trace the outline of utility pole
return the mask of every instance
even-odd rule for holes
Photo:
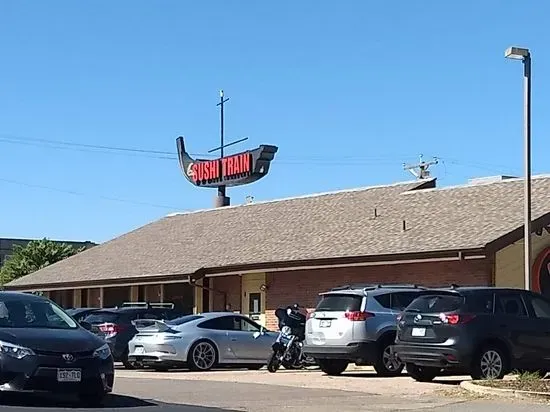
[[[433,157],[433,160],[427,162],[423,161],[423,155],[420,155],[419,162],[420,163],[408,165],[403,163],[404,170],[408,170],[414,176],[418,179],[421,180],[425,179],[430,178],[431,175],[428,169],[432,165],[438,164],[438,159]]]
[[[220,148],[219,146],[220,154],[220,158],[224,158],[224,146],[225,148],[224,139],[224,105],[230,98],[224,98],[224,94],[223,90],[220,90],[220,102],[216,105],[220,107]],[[226,185],[222,185],[217,188],[218,192],[215,204],[216,207],[229,206],[230,200],[226,195]]]

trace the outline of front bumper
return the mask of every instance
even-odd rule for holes
[[[346,360],[360,364],[371,364],[375,361],[377,348],[375,342],[353,342],[343,346],[321,345],[304,344],[303,353],[316,359],[335,359]]]
[[[429,367],[435,367],[445,369],[456,369],[466,367],[471,363],[471,358],[470,354],[461,351],[454,347],[447,347],[431,345],[408,344],[398,343],[393,348],[395,354],[403,363],[411,363],[415,365]]]
[[[16,359],[6,355],[0,355],[0,391],[29,392],[45,392],[71,394],[87,394],[108,393],[112,392],[114,381],[114,366],[112,356],[105,360],[94,358],[91,354],[75,355],[76,359],[70,363],[65,362],[59,354],[48,353],[50,354],[38,354],[34,356],[28,356],[22,359]],[[80,371],[80,382],[58,382],[58,369]]]

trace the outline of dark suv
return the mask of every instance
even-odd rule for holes
[[[392,346],[395,340],[397,324],[397,315],[415,298],[427,290],[415,285],[393,285],[350,285],[336,288],[320,294],[321,298],[315,310],[306,322],[306,336],[304,352],[315,359],[323,372],[329,375],[338,375],[345,371],[349,363],[360,365],[372,365],[380,376],[396,376],[402,373],[403,366],[392,352]]]
[[[550,300],[536,293],[520,289],[512,289],[485,287],[455,287],[448,289],[441,289],[415,299],[400,316],[396,343],[394,350],[398,358],[405,363],[408,374],[418,381],[430,381],[440,374],[453,372],[470,374],[473,379],[500,379],[512,370],[536,372],[543,376],[550,370]]]
[[[147,319],[170,320],[185,314],[175,310],[173,303],[166,303],[126,302],[119,308],[106,308],[94,311],[83,320],[92,325],[92,331],[98,335],[104,338],[110,347],[115,361],[122,362],[127,369],[131,369],[135,368],[135,364],[128,361],[128,342],[138,333],[131,321],[139,319]]]

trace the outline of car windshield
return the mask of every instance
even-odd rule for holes
[[[27,300],[23,299],[17,300],[9,299],[11,300],[0,300],[0,328],[33,328],[56,329],[74,329],[78,328],[77,323],[58,306],[52,302],[47,300]]]
[[[358,295],[348,294],[326,294],[328,295],[323,295],[321,299],[316,308],[317,311],[359,311],[361,307],[362,297]]]
[[[166,324],[174,326],[177,326],[182,325],[191,321],[203,318],[203,316],[197,315],[187,315],[185,316],[184,316],[167,321]]]
[[[415,299],[406,309],[407,312],[434,313],[449,312],[459,309],[464,301],[464,297],[456,294],[431,294],[429,295],[421,296]]]

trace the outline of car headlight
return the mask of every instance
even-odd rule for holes
[[[27,356],[35,355],[35,353],[30,349],[6,342],[0,341],[0,353],[10,356],[17,359],[21,359]]]
[[[102,346],[94,351],[93,356],[104,360],[110,357],[111,356],[111,352],[110,348],[108,344],[106,344]]]

